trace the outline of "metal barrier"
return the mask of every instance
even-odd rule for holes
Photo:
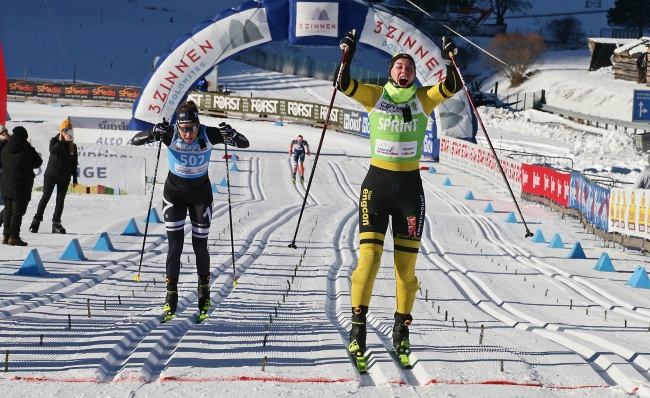
[[[523,111],[529,109],[537,109],[539,105],[545,103],[545,90],[541,90],[534,92],[528,92],[505,95],[497,95],[498,99],[503,103],[497,107],[507,107],[517,111]]]
[[[540,102],[535,109],[546,112],[560,115],[566,117],[571,120],[588,125],[592,125],[596,127],[602,127],[607,130],[611,125],[616,131],[620,126],[626,133],[628,129],[633,129],[636,135],[637,131],[645,133],[650,132],[650,123],[646,124],[601,117],[589,115],[552,106]]]
[[[522,151],[509,150],[505,149],[500,149],[499,151],[506,154],[509,158],[514,158],[531,165],[544,166],[560,171],[567,171],[572,172],[574,166],[573,159],[567,157],[553,156],[549,156],[541,154]]]

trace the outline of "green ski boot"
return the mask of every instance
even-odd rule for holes
[[[403,314],[395,312],[394,316],[395,320],[395,324],[393,328],[392,338],[393,342],[393,349],[395,352],[402,367],[410,370],[412,367],[409,356],[410,352],[409,330],[408,327],[411,323],[413,318],[410,314]]]
[[[177,307],[178,300],[177,285],[177,279],[173,279],[167,278],[167,292],[166,299],[163,311],[162,320],[163,323],[167,322],[174,318]]]
[[[197,319],[197,323],[203,322],[208,316],[208,312],[211,306],[210,291],[210,275],[203,277],[199,277],[198,288],[198,300],[199,314]]]
[[[350,336],[348,350],[355,365],[361,374],[367,373],[367,364],[365,356],[366,344],[366,315],[368,311],[368,306],[359,306],[351,309],[353,314],[351,318],[352,327],[350,332]]]

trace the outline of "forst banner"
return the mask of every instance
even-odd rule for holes
[[[613,188],[611,191],[609,207],[609,231],[642,238],[646,239],[650,239],[650,231],[648,227],[650,226],[650,191],[641,189],[625,189]]]
[[[61,99],[109,101],[132,103],[137,99],[140,94],[140,88],[115,85],[101,85],[85,84],[63,83],[39,82],[12,79],[8,79],[8,95],[14,96]]]
[[[506,188],[504,180],[495,158],[491,151],[479,145],[449,137],[442,137],[440,147],[440,162],[451,165],[484,178],[502,188]],[[515,195],[521,196],[522,188],[521,179],[522,181],[522,162],[508,158],[499,158],[500,162],[512,190]]]
[[[522,191],[528,193],[547,198],[562,206],[569,207],[569,195],[571,179],[571,174],[566,173],[562,173],[547,167],[522,164]]]
[[[308,120],[319,121],[324,121],[327,115],[328,107],[325,105],[292,100],[267,98],[256,98],[232,96],[212,94],[203,94],[191,93],[188,98],[195,102],[200,110],[206,110],[217,111],[226,113],[230,112],[246,114],[273,116],[278,116]],[[333,124],[342,125],[344,120],[343,109],[337,107],[333,107],[330,116],[330,120]]]
[[[577,209],[593,224],[598,228],[604,231],[611,231],[608,221],[608,214],[610,203],[610,190],[588,182],[584,176],[576,173],[571,173],[569,200],[568,206],[572,208]]]

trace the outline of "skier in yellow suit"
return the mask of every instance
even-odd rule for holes
[[[356,47],[356,41],[353,32],[348,32],[341,41],[341,45],[348,47],[347,61],[344,65],[338,89],[364,106],[369,114],[371,158],[370,167],[362,185],[359,204],[360,252],[358,264],[351,278],[352,325],[349,350],[355,356],[363,355],[366,348],[366,318],[376,276],[379,270],[386,230],[391,215],[394,244],[394,264],[396,279],[396,311],[394,315],[393,348],[400,354],[407,352],[410,348],[408,327],[413,319],[411,314],[418,286],[415,268],[425,215],[425,199],[419,169],[419,165],[428,118],[435,108],[463,87],[449,54],[458,52],[451,40],[443,38],[442,57],[447,67],[446,79],[439,84],[418,88],[414,83],[416,75],[415,62],[409,54],[401,53],[395,54],[389,62],[389,82],[383,86],[362,83],[350,78],[350,66]]]

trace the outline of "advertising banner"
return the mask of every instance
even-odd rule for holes
[[[327,115],[328,106],[320,104],[298,101],[282,99],[240,97],[215,94],[197,93],[192,93],[187,97],[196,103],[200,110],[214,111],[227,113],[231,112],[252,115],[286,117],[316,122],[320,122],[324,121]],[[330,116],[330,123],[335,125],[344,126],[344,109],[333,106]]]
[[[146,193],[145,186],[145,160],[142,158],[118,158],[96,157],[79,157],[79,165],[77,170],[79,187],[74,192],[82,193],[143,195]],[[43,175],[49,159],[48,152],[42,155],[43,161],[43,166],[35,171],[36,175],[33,187],[37,190],[42,190],[44,182]]]
[[[115,85],[106,85],[86,84],[39,82],[12,79],[8,79],[8,95],[13,96],[45,98],[61,99],[80,100],[112,101],[117,102],[132,103],[137,99],[140,94],[140,88]]]
[[[82,128],[105,130],[128,130],[130,119],[120,119],[100,118],[86,117],[72,116],[68,117],[72,125],[75,130]]]
[[[212,67],[235,53],[262,43],[271,41],[271,36],[266,15],[265,8],[252,8],[227,17],[217,21],[197,32],[179,45],[160,62],[141,95],[138,105],[134,110],[134,118],[150,123],[156,123],[164,118],[172,120],[175,110],[180,104],[189,88],[193,86],[200,77],[208,72]]]
[[[504,189],[507,189],[505,182],[494,157],[490,150],[475,144],[469,142],[448,137],[442,137],[440,145],[440,162],[463,170],[467,172],[481,177]],[[522,188],[521,182],[522,180],[522,163],[516,160],[504,157],[499,159],[505,174],[512,190],[515,195],[521,196]]]
[[[343,131],[349,133],[357,134],[360,135],[362,130],[363,118],[364,112],[354,111],[343,109]]]
[[[646,239],[650,239],[650,232],[648,227],[650,220],[650,191],[641,189],[626,189],[612,188],[611,192],[609,208],[609,231],[642,238]]]
[[[547,167],[522,164],[522,191],[547,198],[562,206],[569,207],[569,194],[571,179],[571,174],[559,172]]]
[[[588,182],[583,175],[572,173],[570,183],[569,201],[568,205],[572,208],[577,209],[593,224],[600,229],[604,231],[611,231],[608,225],[608,215],[610,199],[610,190]]]

